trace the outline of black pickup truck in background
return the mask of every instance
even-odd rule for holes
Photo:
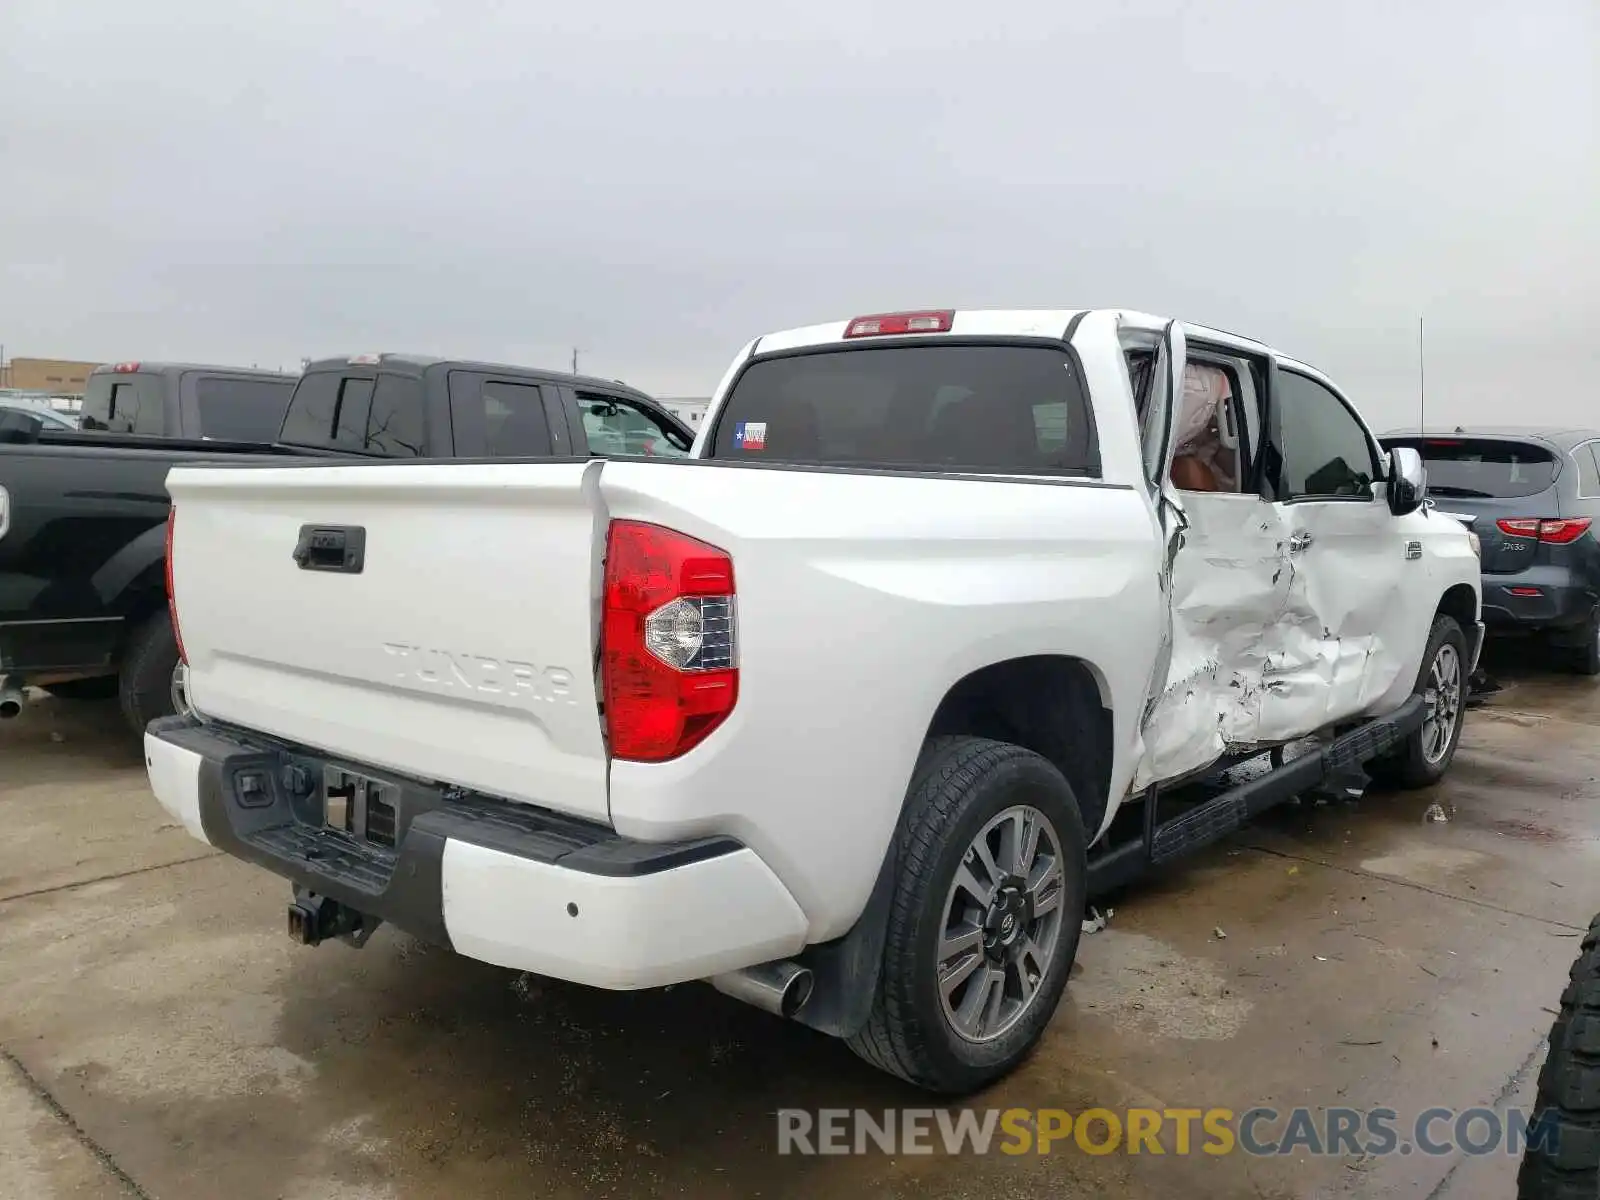
[[[81,407],[82,430],[173,438],[201,438],[239,442],[274,442],[299,375],[249,369],[181,363],[126,362],[96,368],[89,377]]]
[[[656,455],[686,456],[694,433],[651,398],[620,383],[518,367],[388,353],[310,363],[290,403],[278,441],[286,446],[387,457],[472,458]]]
[[[21,712],[23,686],[39,686],[61,697],[118,697],[128,723],[140,733],[149,720],[172,713],[179,701],[178,653],[165,602],[166,473],[177,462],[233,462],[299,456],[386,458],[518,458],[688,454],[694,433],[649,397],[619,383],[510,366],[391,354],[323,360],[306,367],[273,432],[252,439],[207,432],[205,405],[189,410],[200,419],[197,436],[157,436],[139,427],[147,398],[137,394],[138,415],[118,432],[98,431],[129,416],[127,393],[96,387],[101,374],[93,375],[83,410],[97,421],[94,432],[46,431],[36,419],[17,417],[0,421],[0,718]],[[179,431],[195,430],[184,422],[184,382],[159,401]],[[249,427],[248,401],[230,407],[231,428]],[[277,398],[258,394],[254,403],[272,405]]]

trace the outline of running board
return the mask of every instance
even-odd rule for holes
[[[1332,779],[1338,779],[1394,749],[1422,724],[1424,713],[1423,697],[1414,695],[1393,713],[1368,721],[1319,749],[1245,782],[1161,824],[1146,821],[1145,836],[1104,853],[1089,864],[1088,892],[1093,897],[1131,881],[1150,866],[1168,863],[1228,836],[1256,816]],[[1157,801],[1154,791],[1144,802],[1154,807]]]

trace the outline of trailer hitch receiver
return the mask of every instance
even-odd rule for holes
[[[380,923],[379,919],[355,910],[332,899],[297,887],[287,910],[287,929],[291,939],[300,945],[314,946],[337,937],[358,948],[363,946]]]

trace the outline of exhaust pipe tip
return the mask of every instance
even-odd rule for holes
[[[8,720],[13,719],[20,715],[22,708],[21,698],[13,696],[8,696],[0,700],[0,720]]]
[[[806,968],[800,968],[792,978],[782,994],[779,1015],[785,1019],[791,1019],[804,1007],[811,997],[814,981],[812,971]]]
[[[708,981],[719,992],[785,1019],[792,1019],[810,999],[814,982],[813,973],[809,968],[787,960],[766,963],[712,977]]]

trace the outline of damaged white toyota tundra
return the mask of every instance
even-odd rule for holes
[[[1430,512],[1415,452],[1384,453],[1351,404],[1324,375],[1239,336],[1120,311],[932,311],[864,317],[764,336],[746,346],[722,381],[690,460],[475,461],[175,468],[168,585],[184,658],[184,713],[151,724],[144,746],[155,795],[196,837],[291,880],[290,934],[362,944],[381,921],[485,962],[615,990],[698,981],[841,1038],[875,1065],[936,1092],[965,1093],[1011,1070],[1039,1039],[1064,993],[1086,898],[1229,833],[1267,806],[1322,787],[1431,784],[1452,762],[1480,637],[1477,549],[1462,524]]]

